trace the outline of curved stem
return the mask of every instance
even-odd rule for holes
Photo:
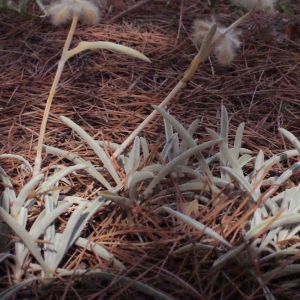
[[[40,172],[42,160],[41,157],[46,127],[50,111],[50,109],[58,84],[60,78],[66,61],[66,54],[67,54],[74,34],[78,19],[78,14],[74,14],[72,23],[70,28],[69,33],[64,46],[61,58],[59,62],[58,67],[52,86],[49,94],[44,112],[43,118],[40,130],[39,138],[38,143],[34,169],[33,176],[37,175]]]
[[[216,30],[216,26],[210,29],[211,32],[207,38],[208,41],[201,48],[199,52],[195,57],[188,69],[181,80],[171,92],[159,106],[159,107],[163,108],[171,101],[178,91],[185,87],[187,83],[193,76],[200,63],[204,61],[209,55],[217,44],[222,40],[227,33],[235,28],[248,18],[254,13],[255,9],[253,8],[246,14],[239,19],[230,26],[228,27],[226,31],[222,34],[212,43],[211,42]],[[157,113],[155,109],[130,135],[120,146],[113,154],[110,158],[115,158],[119,156],[133,140],[147,124],[153,120]],[[207,49],[207,46],[210,47],[210,49]]]

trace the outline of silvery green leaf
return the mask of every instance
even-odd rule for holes
[[[255,167],[254,165],[255,172],[253,176],[251,177],[252,181],[252,186],[255,187],[256,185],[255,191],[259,194],[260,194],[260,190],[263,179],[265,176],[263,166],[264,160],[264,156],[263,151],[260,150],[255,160]]]
[[[300,209],[300,185],[299,185],[294,189],[293,189],[291,194],[285,197],[290,199],[287,199],[288,209],[289,212],[298,212]],[[286,191],[288,192],[292,190],[288,189]],[[285,202],[284,200],[283,202]]]
[[[284,192],[281,192],[277,194],[271,198],[270,198],[274,203],[278,203],[281,202],[281,204],[285,196],[286,191],[282,191]],[[277,179],[271,184],[273,185]],[[292,187],[291,189],[293,189]]]
[[[228,114],[226,109],[225,106],[222,105],[221,110],[221,124],[220,139],[221,137],[228,148]],[[220,166],[222,167],[224,166],[225,168],[228,164],[228,160],[225,155],[224,150],[223,152],[220,148]],[[230,177],[229,176],[224,169],[221,168],[221,179],[222,179],[229,182],[230,181]]]
[[[290,247],[287,249],[281,250],[277,252],[277,251],[265,256],[260,258],[260,262],[266,262],[271,260],[273,261],[276,257],[280,258],[281,257],[293,256],[299,253],[299,248],[295,249],[293,249]]]
[[[176,217],[185,223],[202,232],[217,241],[220,242],[228,248],[231,249],[232,245],[229,243],[215,231],[203,224],[189,217],[166,206],[162,206],[158,211],[163,210]]]
[[[259,224],[261,223],[263,214],[262,215],[262,210],[261,208],[257,208],[254,213],[253,217],[250,222],[251,226],[251,228],[253,228]]]
[[[109,252],[103,247],[96,243],[92,241],[90,241],[84,238],[79,237],[75,242],[76,245],[88,250],[96,252],[100,257],[108,261],[113,261],[113,266],[118,268],[119,269],[125,269],[125,267],[121,262],[114,258],[114,255]]]
[[[208,165],[212,164],[219,159],[220,159],[220,152],[217,153],[210,157],[206,159],[206,161]]]
[[[254,237],[265,228],[265,230],[271,230],[275,228],[287,225],[291,225],[300,223],[300,214],[296,213],[282,213],[279,217],[275,216],[276,217],[271,217],[262,221],[253,228],[251,228],[245,236],[245,239],[248,240]]]
[[[291,143],[292,143],[299,153],[300,153],[300,143],[299,141],[293,134],[286,130],[282,128],[277,129],[288,139],[289,139]]]
[[[43,217],[47,218],[48,215],[53,211],[54,211],[57,206],[58,194],[54,199],[53,194],[53,192],[49,192],[44,195],[45,207],[45,211],[46,215]],[[55,236],[55,227],[54,222],[52,222],[45,228],[44,235],[44,239],[47,241],[51,242],[54,240]],[[54,246],[51,244],[45,244],[44,247],[44,254],[45,260],[47,263],[50,259],[49,260],[49,255],[53,256],[52,255],[52,252],[55,251]]]
[[[294,238],[298,239],[298,234],[300,231],[300,225],[299,225],[295,227],[294,228],[289,230],[288,232],[287,230],[287,235],[285,239],[286,240]]]
[[[198,181],[189,182],[182,184],[178,185],[175,189],[175,187],[172,187],[168,189],[171,192],[176,192],[176,188],[177,188],[181,191],[183,192],[186,191],[195,191],[200,190],[200,191],[204,189],[207,191],[211,191],[210,190],[209,186],[205,183],[204,183],[200,180],[196,180]],[[165,194],[165,191],[164,192]]]
[[[236,158],[234,159],[238,159],[239,154],[240,154],[242,142],[243,133],[244,129],[245,123],[242,123],[238,126],[235,137],[234,146],[232,150],[233,156]]]
[[[239,183],[249,194],[254,199],[252,200],[256,201],[259,199],[260,195],[257,191],[255,191],[251,184],[239,173],[235,170],[229,167],[223,167],[223,169]]]
[[[42,257],[39,249],[35,242],[35,241],[29,233],[2,208],[0,206],[0,215],[3,220],[11,227],[22,240],[32,254],[42,267],[45,273],[45,277],[49,277],[50,275],[49,269]]]
[[[146,171],[154,173],[157,173],[161,171],[164,167],[164,165],[160,164],[152,164],[154,165],[145,166],[142,170],[142,171]]]
[[[197,250],[195,251],[202,250],[207,250],[220,252],[222,251],[221,249],[216,247],[212,245],[210,245],[199,243],[193,243],[184,246],[176,250],[175,253],[177,255],[183,254],[192,250]]]
[[[174,169],[174,171],[182,173],[191,175],[192,176],[201,180],[203,181],[201,182],[207,182],[206,178],[197,170],[196,170],[191,167],[190,167],[183,165],[177,165]]]
[[[234,248],[218,258],[218,259],[214,261],[213,268],[215,268],[220,265],[223,264],[229,260],[235,258],[237,258],[238,254],[245,248],[245,245],[243,244],[240,245]]]
[[[26,208],[22,207],[21,208],[18,217],[17,221],[21,226],[21,227],[25,229],[27,224],[28,212]],[[25,250],[25,244],[21,241],[15,243],[15,252],[17,257],[20,258],[22,254]],[[19,261],[22,263],[24,262]]]
[[[11,215],[15,218],[18,214],[22,206],[26,200],[29,194],[34,188],[41,180],[44,176],[44,174],[38,174],[38,175],[33,177],[21,190],[18,196],[11,207]]]
[[[183,139],[186,140],[187,143],[190,148],[194,147],[197,145],[193,138],[176,119],[169,114],[163,109],[157,106],[153,105],[154,108],[172,125]],[[195,154],[195,155],[209,179],[212,179],[212,174],[201,152],[199,152]]]
[[[250,155],[248,154],[244,154],[246,155],[242,155],[239,159],[238,157],[238,163],[241,168],[245,166],[248,162],[249,162],[254,158]]]
[[[38,239],[39,237],[44,231],[58,216],[67,211],[67,209],[73,204],[70,202],[62,202],[53,210],[50,212],[46,214],[46,211],[44,210],[40,213],[38,217],[33,224],[29,232],[31,236],[35,239]]]
[[[152,172],[142,171],[136,171],[130,178],[129,183],[128,181],[129,191],[129,197],[132,203],[136,197],[136,193],[137,191],[138,185],[140,182],[149,180],[154,178],[154,176]]]
[[[185,74],[182,80],[184,83],[190,80],[194,75],[200,63],[205,61],[210,53],[211,48],[213,39],[217,30],[217,24],[214,23],[210,28],[206,34],[203,41],[200,49],[198,53],[193,60]]]
[[[242,175],[243,175],[242,169],[241,168],[237,160],[229,149],[226,143],[224,141],[220,143],[219,144],[220,151],[224,157],[229,163],[232,168],[237,172]],[[206,128],[207,131],[213,139],[220,139],[220,137],[217,133],[212,130],[208,128]],[[225,163],[225,160],[224,161]]]
[[[166,139],[167,143],[169,140],[174,134],[172,125],[164,118],[163,119],[165,131]]]
[[[293,188],[291,189],[285,189],[284,194],[284,196],[280,206],[281,209],[285,209],[289,211],[290,212],[294,211],[292,210],[290,210],[291,204],[292,196],[295,191],[295,189]],[[299,187],[298,185],[297,188]]]
[[[8,158],[17,159],[25,163],[25,164],[29,169],[31,172],[32,174],[33,170],[33,169],[30,163],[23,157],[19,155],[13,154],[2,154],[1,153],[0,158]]]
[[[58,182],[63,178],[69,174],[77,170],[84,169],[87,167],[84,165],[76,165],[74,166],[66,167],[61,170],[50,177],[42,184],[40,188],[38,188],[37,193],[45,192],[46,191],[52,188]]]
[[[32,239],[35,240],[39,238],[40,236],[46,229],[56,218],[67,210],[72,204],[73,203],[65,202],[67,203],[63,203],[47,215],[46,214],[45,210],[42,211],[31,227],[29,233]],[[25,249],[20,256],[19,259],[21,263],[22,264],[28,252],[28,249]]]
[[[275,280],[273,279],[279,278],[284,276],[288,276],[300,273],[300,264],[292,264],[284,267],[280,266],[270,271],[263,274],[262,276],[265,281],[269,281],[270,279]]]
[[[128,210],[131,204],[131,200],[125,197],[118,196],[118,195],[112,192],[108,191],[100,191],[98,195],[114,202],[120,206],[125,210]]]
[[[8,288],[4,290],[0,293],[0,299],[2,300],[6,300],[11,299],[16,295],[18,291],[35,281],[39,281],[42,279],[39,277],[33,277],[21,281],[21,282],[16,283]]]
[[[145,195],[149,194],[152,190],[161,180],[165,178],[166,175],[173,171],[175,167],[181,163],[181,161],[185,160],[187,158],[193,155],[197,156],[196,155],[205,149],[209,147],[211,147],[223,141],[221,139],[217,139],[212,141],[206,142],[200,145],[191,148],[177,157],[167,164],[151,182],[144,192],[143,194]]]
[[[202,44],[198,54],[200,62],[203,62],[209,56],[210,50],[215,34],[217,30],[217,25],[215,22],[208,31],[205,36]]]
[[[278,178],[279,177],[270,177],[268,178],[263,180],[261,186],[269,186],[273,185]]]
[[[278,227],[274,229],[269,231],[266,237],[264,238],[256,251],[256,253],[257,255],[263,251],[274,238],[281,229],[281,227]]]
[[[120,179],[116,171],[116,170],[111,161],[107,156],[105,152],[92,137],[87,134],[82,128],[69,119],[61,115],[60,119],[75,131],[81,136],[81,138],[85,140],[95,152],[102,162],[117,184],[120,183]]]
[[[83,202],[87,204],[87,205],[91,205],[93,201],[91,200],[87,200],[86,198],[75,196],[65,196],[63,199],[64,203],[66,201],[71,203],[74,204],[79,204]],[[59,204],[63,201],[58,201],[58,205],[61,205]]]
[[[244,151],[243,149],[239,149],[241,150],[239,154],[243,155],[237,160],[241,168],[247,163],[253,159],[253,157],[251,155],[252,152],[250,151]],[[212,156],[206,159],[207,163],[207,164],[211,164],[215,162],[216,160],[220,158],[220,151]],[[233,150],[234,149],[230,149],[231,152],[234,153]]]
[[[0,199],[0,206],[4,209],[9,213],[10,212],[10,208],[11,202],[10,195],[8,189],[5,189],[3,193],[1,194]]]
[[[59,235],[60,240],[55,249],[57,251],[53,257],[51,262],[49,262],[49,267],[55,270],[66,252],[73,244],[78,237],[84,227],[93,214],[105,203],[105,199],[101,197],[97,198],[99,199],[94,200],[92,204],[86,208],[86,203],[82,203],[78,205],[78,206],[72,214],[68,221],[66,227],[60,237]]]
[[[245,148],[240,148],[240,152],[241,156],[243,154],[251,154],[249,155],[253,154],[253,151],[250,150]]]
[[[14,274],[17,280],[18,275],[21,273],[21,266],[19,261],[16,255],[15,255],[8,253],[0,253],[0,263],[1,263],[6,260],[13,260],[13,264],[9,263],[10,266],[13,270]],[[1,296],[0,299],[2,299]],[[2,231],[1,233],[3,233]]]
[[[195,133],[198,127],[200,121],[201,120],[197,119],[192,122],[187,131],[190,135],[191,136],[193,136]],[[179,153],[181,153],[185,152],[188,148],[189,146],[186,140],[184,139],[183,139],[180,145]],[[188,161],[189,160],[187,160],[182,163],[183,165],[187,165]]]
[[[55,235],[55,237],[50,240],[51,244],[47,245],[47,247],[45,247],[45,253],[44,257],[47,264],[51,269],[56,267],[59,262],[56,265],[56,261],[60,258],[58,256],[58,252],[60,248],[61,243],[63,242],[61,238],[61,236],[62,234],[57,232]]]
[[[60,242],[57,244],[56,251],[52,257],[51,261],[47,262],[49,266],[52,270],[56,270],[57,267],[66,252],[70,247],[72,245],[72,241],[75,235],[75,240],[78,236],[76,234],[78,231],[78,219],[79,221],[81,216],[86,217],[84,216],[88,214],[82,214],[85,208],[86,208],[86,204],[85,203],[81,203],[73,212],[70,217],[66,226],[63,232],[60,236]]]
[[[178,156],[180,152],[179,147],[179,141],[178,136],[176,139],[175,137],[173,148],[173,152],[172,150],[169,154],[169,160],[172,160]],[[188,161],[188,157],[187,160],[186,158],[187,162],[183,161],[180,163],[183,165],[185,164],[186,165]]]
[[[140,140],[142,148],[144,159],[145,160],[147,159],[150,154],[150,153],[149,149],[148,144],[145,138],[141,137],[140,136]]]
[[[16,219],[20,225],[24,228],[26,228],[27,223],[28,219],[28,211],[25,207],[21,207],[17,218]]]
[[[280,229],[279,227],[280,231],[277,236],[277,239],[275,236],[274,241],[275,242],[282,241],[286,240],[289,232],[289,230],[284,227],[285,228],[280,227]]]
[[[275,212],[278,211],[278,208],[276,204],[270,198],[271,196],[278,188],[280,186],[284,183],[296,172],[300,169],[300,162],[298,162],[294,164],[280,176],[263,196],[263,202],[266,198],[267,199],[265,203],[267,205],[271,204],[271,201],[276,207]],[[274,212],[273,210],[270,211]]]
[[[125,164],[124,167],[126,174],[127,175],[132,175],[134,171],[138,168],[140,160],[140,140],[138,136],[136,136],[134,140],[134,143],[129,155],[128,160]]]
[[[262,280],[261,276],[258,276],[256,271],[255,271],[252,269],[249,270],[249,271],[252,275],[257,280],[259,284],[262,288],[264,293],[264,297],[265,296],[267,300],[275,300],[275,298],[270,291],[268,287],[265,283],[264,280]]]
[[[220,135],[222,139],[223,139],[227,146],[228,144],[228,113],[224,105],[222,105],[221,110],[221,130]]]
[[[6,173],[2,167],[0,167],[0,178],[3,183],[5,188],[6,196],[9,197],[9,202],[14,203],[16,200],[16,196],[14,190],[12,188],[8,188],[13,186],[9,178]]]
[[[43,17],[47,16],[47,10],[45,5],[44,5],[42,0],[36,0],[36,2],[40,8],[44,13],[45,15]]]
[[[224,188],[226,187],[227,190],[233,190],[234,188],[234,184],[231,183],[221,179],[222,178],[214,177],[213,176],[213,181],[212,181],[217,187]]]
[[[175,149],[175,144],[177,140],[177,146],[178,144],[178,134],[176,133],[174,133],[167,141],[161,153],[161,154],[163,161],[167,161],[166,160],[168,156],[170,162],[175,156],[176,158]]]
[[[106,141],[96,141],[99,145],[100,146],[104,148],[106,148],[114,150],[114,151],[118,149],[120,146],[119,144]]]
[[[298,154],[300,153],[296,150],[288,150],[286,151],[275,155],[265,162],[264,167],[264,172],[270,171],[268,170],[275,164],[281,161],[286,160],[291,157],[300,155]]]
[[[108,189],[108,190],[113,188],[111,186],[108,182],[95,168],[91,163],[85,160],[77,155],[73,153],[70,153],[66,151],[49,146],[43,146],[43,149],[48,153],[57,155],[65,158],[73,162],[78,165],[80,164],[85,165],[86,165],[86,169],[85,170],[92,176],[96,179]]]
[[[131,56],[135,58],[137,58],[147,62],[151,62],[145,55],[140,52],[133,49],[132,48],[121,45],[115,44],[116,43],[97,41],[99,42],[80,42],[77,47],[67,52],[65,57],[63,57],[65,61],[67,60],[74,55],[86,50],[93,49],[105,49],[114,51]]]

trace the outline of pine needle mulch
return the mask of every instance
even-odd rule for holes
[[[100,24],[94,26],[78,25],[73,46],[81,40],[90,41],[110,41],[132,47],[142,52],[152,60],[151,64],[142,62],[107,51],[88,51],[74,57],[67,64],[52,106],[46,133],[45,144],[69,151],[74,151],[98,165],[93,153],[59,118],[63,114],[81,126],[93,137],[120,144],[153,110],[151,105],[158,105],[179,81],[197,52],[191,38],[193,20],[197,18],[210,19],[212,12],[218,22],[228,26],[238,17],[224,5],[218,5],[214,11],[210,10],[206,1],[149,1],[143,6],[115,20],[113,18],[133,5],[133,1],[109,1]],[[249,275],[246,270],[236,265],[226,266],[226,273],[222,270],[209,271],[218,254],[214,251],[197,251],[193,249],[185,255],[175,255],[173,251],[186,244],[199,242],[208,243],[212,242],[197,231],[165,215],[156,215],[153,210],[166,203],[176,208],[179,203],[190,201],[178,192],[173,198],[141,204],[137,203],[131,209],[133,220],[129,225],[125,222],[122,210],[111,204],[100,210],[84,231],[83,235],[100,244],[126,265],[126,272],[117,273],[111,262],[104,261],[92,252],[74,247],[66,256],[63,267],[72,270],[80,268],[87,269],[103,268],[117,275],[113,281],[98,280],[92,277],[72,284],[67,280],[61,279],[58,284],[46,292],[43,299],[56,299],[65,293],[65,299],[152,299],[132,289],[133,283],[118,285],[122,275],[149,285],[177,299],[259,299],[263,294],[263,290]],[[220,109],[223,104],[228,109],[230,120],[230,133],[232,137],[241,121],[246,123],[243,147],[254,151],[263,150],[266,156],[275,154],[292,148],[277,131],[281,126],[299,137],[300,100],[299,81],[300,43],[299,32],[294,32],[286,39],[285,31],[289,23],[295,21],[290,16],[283,14],[272,16],[257,14],[241,26],[243,47],[230,67],[220,67],[213,57],[201,65],[187,87],[176,96],[168,107],[170,113],[186,127],[195,119],[200,118],[200,125],[196,136],[201,141],[209,140],[205,127],[218,130],[220,126]],[[54,77],[60,55],[69,26],[53,28],[48,19],[26,19],[19,16],[0,14],[0,21],[0,94],[0,154],[11,153],[22,155],[33,164],[39,130],[47,97]],[[192,216],[222,234],[228,231],[233,242],[238,239],[240,226],[236,220],[244,221],[241,213],[222,214],[222,208],[233,205],[225,199],[218,209],[211,202]],[[94,199],[101,187],[82,174],[72,177],[72,192],[79,196]],[[157,117],[141,134],[152,146],[154,158],[158,159],[156,150],[164,139],[162,117]],[[19,171],[17,162],[1,158],[1,165],[11,177],[17,191],[22,188],[28,177]],[[295,299],[296,291],[291,288],[277,290],[276,282],[272,282],[273,293],[285,299]],[[47,154],[42,165],[47,169],[53,164],[67,163]],[[299,183],[297,174],[292,177],[291,185]],[[1,280],[1,289],[10,282],[8,278]],[[178,182],[170,177],[175,188]]]

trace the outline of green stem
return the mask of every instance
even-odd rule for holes
[[[34,169],[33,176],[37,175],[40,172],[42,160],[41,158],[44,139],[46,127],[50,111],[50,109],[58,84],[60,78],[66,61],[67,60],[66,55],[67,54],[74,34],[78,19],[78,14],[74,13],[73,20],[70,28],[69,33],[64,46],[61,58],[59,62],[57,71],[50,91],[47,101],[41,126],[40,131],[38,143]]]

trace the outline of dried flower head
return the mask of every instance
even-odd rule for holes
[[[274,11],[274,7],[276,0],[232,0],[230,1],[234,4],[241,5],[248,9],[252,9],[254,6],[256,11],[267,11],[271,12]]]
[[[220,64],[224,66],[229,65],[233,60],[236,54],[236,50],[240,47],[241,43],[238,38],[239,32],[232,30],[222,37],[222,39],[217,44],[213,50],[213,52],[217,59]],[[196,44],[200,45],[208,31],[215,22],[211,22],[199,20],[194,21],[194,30],[193,37]],[[226,30],[227,29],[218,25],[218,28],[213,40],[213,42],[221,36],[219,35],[223,35]]]
[[[94,24],[98,22],[100,18],[99,13],[99,9],[95,4],[90,1],[86,0],[61,0],[57,3],[54,3],[49,7],[48,12],[52,19],[52,23],[55,25],[59,25],[65,23],[73,18],[73,14],[78,14],[78,18],[86,23],[90,24]]]

